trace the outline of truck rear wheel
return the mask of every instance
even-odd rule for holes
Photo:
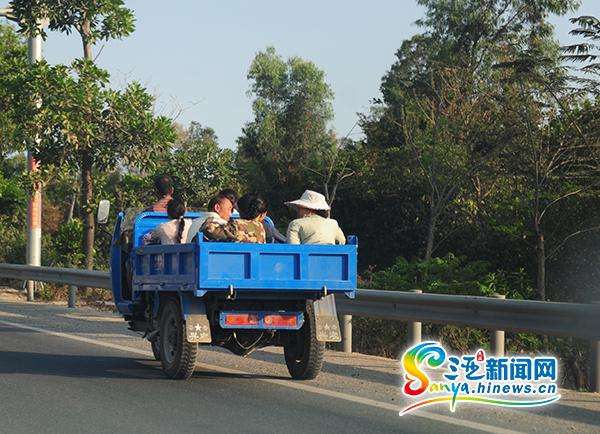
[[[196,360],[198,347],[197,343],[191,343],[186,340],[185,324],[183,320],[180,305],[177,299],[167,299],[162,309],[159,321],[160,339],[158,339],[160,346],[160,358],[162,367],[166,376],[171,379],[187,379],[191,377],[194,371]]]
[[[284,354],[287,367],[289,372],[293,379],[302,380],[308,380],[316,378],[322,368],[325,344],[318,341],[316,337],[315,315],[314,312],[313,302],[309,301],[306,305],[305,320],[301,329],[297,331],[288,344],[284,346]]]

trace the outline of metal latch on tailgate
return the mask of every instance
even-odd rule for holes
[[[334,295],[330,294],[318,300],[314,301],[315,323],[316,327],[316,336],[318,341],[323,342],[341,342],[341,334],[337,314]]]

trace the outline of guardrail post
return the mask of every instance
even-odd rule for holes
[[[492,330],[491,339],[491,347],[493,355],[497,357],[503,357],[505,354],[505,332],[500,330]],[[505,299],[507,296],[500,294],[493,294],[492,297],[499,299]]]
[[[600,393],[600,340],[591,341],[590,355],[591,359],[591,365],[590,390],[596,393]],[[600,304],[600,300],[592,303],[593,304]]]
[[[69,285],[68,303],[68,307],[71,308],[76,308],[77,291],[77,287],[73,285]]]
[[[343,353],[352,353],[352,315],[342,315],[342,333]]]
[[[591,369],[590,390],[596,393],[600,393],[600,341],[592,341],[591,344]]]
[[[408,325],[408,342],[410,346],[414,345],[422,341],[422,322],[410,322]],[[421,294],[422,290],[416,289],[409,292],[417,293]]]

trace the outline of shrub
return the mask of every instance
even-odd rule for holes
[[[489,263],[482,261],[469,262],[464,258],[449,254],[442,258],[434,258],[429,261],[398,259],[391,267],[378,271],[369,270],[363,277],[361,286],[373,289],[390,290],[401,290],[420,289],[424,292],[431,293],[486,296],[496,293],[504,294],[509,298],[530,298],[533,294],[533,289],[523,269],[512,273],[501,271],[491,271]],[[574,339],[562,338],[548,338],[525,333],[507,333],[506,348],[509,353],[538,354],[553,354],[561,360],[561,385],[584,390],[587,384],[588,375],[586,361],[589,357],[587,344]],[[354,323],[353,335],[354,351],[388,357],[398,357],[407,345],[407,328],[405,323],[368,318],[355,318]],[[424,339],[431,338],[441,341],[446,347],[458,353],[470,352],[479,348],[490,349],[489,331],[465,327],[424,323],[422,332]]]
[[[12,217],[0,215],[0,262],[11,263],[22,263],[25,261],[26,239],[26,234],[24,228],[16,223]]]
[[[83,222],[79,219],[71,219],[73,220],[61,224],[55,234],[45,239],[46,242],[44,247],[45,253],[44,258],[48,260],[49,265],[57,267],[68,267],[81,268],[83,263],[84,257],[81,248],[81,242],[83,230]]]
[[[527,298],[533,293],[523,269],[513,273],[501,271],[491,271],[489,262],[477,261],[468,262],[466,258],[450,253],[444,257],[432,259],[428,261],[415,259],[409,261],[401,257],[389,268],[379,271],[368,271],[365,276],[365,283],[369,288],[376,289],[407,291],[413,289],[419,289],[424,292],[431,293],[489,296],[495,293],[504,294],[509,298]]]

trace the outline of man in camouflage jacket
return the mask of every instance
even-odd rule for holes
[[[248,243],[266,243],[266,233],[262,222],[257,218],[253,220],[237,219],[233,219],[225,224],[220,224],[210,217],[204,223],[200,230],[208,240],[215,241],[228,241]]]

